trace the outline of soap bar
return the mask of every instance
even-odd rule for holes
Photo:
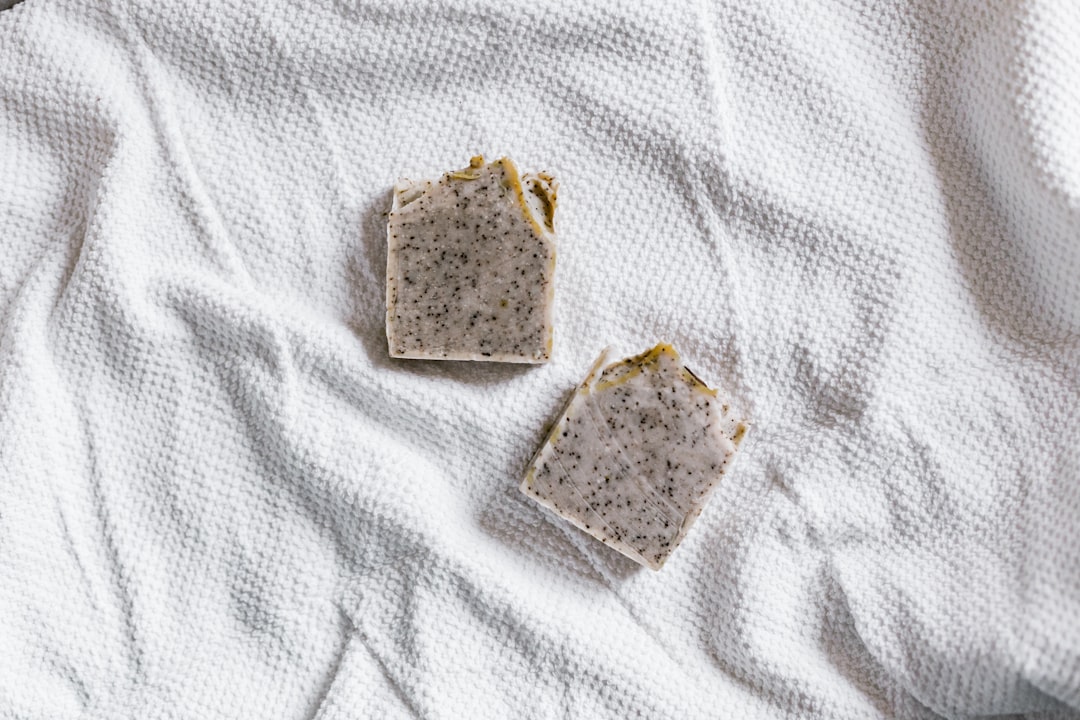
[[[438,181],[401,181],[396,185],[388,226],[386,329],[390,355],[403,358],[541,363],[551,358],[553,332],[552,309],[556,249],[554,227],[557,185],[553,177],[545,173],[520,175],[512,160],[504,157],[488,164],[477,155],[464,170],[445,173]]]
[[[672,345],[661,344],[643,354],[605,366],[607,353],[602,354],[533,458],[521,487],[523,492],[589,534],[641,564],[657,571],[681,542],[733,458],[749,427],[717,394],[685,367]]]

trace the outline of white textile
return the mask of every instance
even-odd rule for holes
[[[0,718],[591,718],[1080,716],[1080,6],[1072,2],[651,2],[233,2],[25,0],[0,16]],[[538,507],[516,489],[544,428],[604,345],[624,356],[670,340],[700,377],[729,391],[755,422],[742,454],[687,539],[660,573],[642,569]],[[390,360],[384,334],[385,214],[395,179],[434,177],[480,153],[559,178],[555,359],[541,367]]]

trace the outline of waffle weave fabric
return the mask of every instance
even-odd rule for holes
[[[1080,717],[1080,53],[1080,8],[1068,2],[553,2],[229,2],[24,0],[0,16],[0,718],[809,718]],[[755,422],[738,459],[686,540],[660,573],[642,569],[561,521],[518,492],[521,476],[548,423],[604,345],[623,356],[671,341],[698,375],[730,395]],[[559,179],[554,357],[542,367],[391,360],[384,333],[386,214],[396,179],[434,177],[482,152]]]

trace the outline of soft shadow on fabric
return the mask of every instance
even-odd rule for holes
[[[954,55],[943,69],[940,82],[927,83],[922,99],[923,136],[937,176],[955,258],[982,320],[999,337],[1037,350],[1076,343],[1080,337],[1080,313],[1076,312],[1076,287],[1063,279],[1062,269],[1072,267],[1079,258],[1071,235],[1075,210],[1069,207],[1068,199],[1039,184],[1037,150],[1032,146],[1022,111],[1028,101],[1017,88],[1035,81],[1026,76],[1033,61],[1021,30],[1031,23],[1022,7],[996,12],[991,26],[974,41],[971,51]],[[1013,81],[1004,81],[994,60],[1006,56],[1018,75]],[[1005,139],[1009,142],[990,143],[987,138]]]

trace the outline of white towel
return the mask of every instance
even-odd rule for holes
[[[0,717],[589,718],[1080,716],[1080,12],[1073,3],[608,2],[228,2],[25,0],[0,17]],[[746,448],[692,532],[661,572],[642,570],[519,494],[521,472],[562,401],[605,344],[627,354],[670,340],[699,376],[733,394],[756,422]],[[433,177],[482,153],[555,174],[560,182],[555,358],[542,368],[390,360],[384,334],[385,214],[395,179]]]

